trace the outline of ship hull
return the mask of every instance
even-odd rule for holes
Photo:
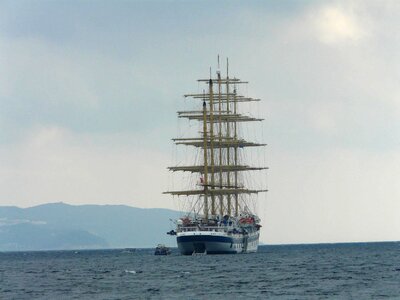
[[[182,232],[177,234],[177,242],[180,253],[184,255],[203,254],[232,254],[256,252],[258,247],[259,237],[259,232],[255,231],[247,234],[232,234],[230,235],[224,232],[194,231],[189,232]]]

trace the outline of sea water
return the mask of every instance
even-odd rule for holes
[[[400,298],[400,243],[359,243],[349,244],[292,245],[286,246],[261,246],[258,253],[250,254],[204,256],[180,256],[176,250],[170,256],[154,256],[154,249],[138,249],[133,253],[121,250],[24,252],[0,253],[0,299],[268,299],[359,299]]]

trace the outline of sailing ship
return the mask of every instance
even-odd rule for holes
[[[176,235],[179,252],[184,255],[207,254],[231,254],[256,252],[258,248],[261,224],[260,219],[248,204],[259,194],[268,190],[261,188],[251,188],[246,174],[257,172],[267,169],[263,166],[248,164],[244,159],[245,150],[249,147],[263,147],[264,143],[246,140],[241,134],[241,127],[248,122],[258,122],[264,119],[241,113],[240,106],[246,104],[248,105],[261,100],[242,95],[238,92],[238,88],[248,83],[237,78],[229,78],[229,61],[226,62],[226,78],[222,77],[219,67],[219,56],[218,58],[218,71],[214,75],[207,79],[199,79],[198,83],[206,86],[202,93],[186,94],[184,98],[190,98],[198,102],[199,108],[192,110],[178,111],[178,117],[199,122],[199,129],[198,136],[171,139],[177,145],[189,146],[197,152],[199,158],[194,165],[178,165],[167,168],[173,172],[179,171],[188,172],[199,179],[196,181],[191,180],[192,185],[186,190],[169,191],[164,193],[183,197],[189,208],[183,217],[175,221],[176,229],[167,233],[171,235]],[[256,175],[265,177],[265,173]]]

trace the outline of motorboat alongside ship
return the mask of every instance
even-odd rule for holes
[[[171,253],[171,252],[170,248],[166,246],[163,244],[158,244],[158,245],[155,250],[155,255],[170,255]]]

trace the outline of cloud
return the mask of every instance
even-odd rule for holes
[[[47,43],[43,40],[32,38],[4,38],[0,40],[2,56],[8,58],[3,60],[1,66],[6,74],[1,77],[0,83],[3,88],[0,94],[3,100],[13,98],[17,100],[25,100],[34,99],[40,103],[48,105],[66,103],[77,106],[94,106],[98,101],[98,96],[93,88],[93,82],[87,71],[95,68],[95,58],[87,56],[83,53],[75,53],[69,49],[61,49],[54,45]],[[82,64],[83,60],[87,64]]]
[[[167,174],[166,167],[169,161],[164,154],[148,149],[144,145],[140,145],[138,136],[126,134],[120,135],[99,135],[99,136],[76,134],[63,128],[53,127],[40,127],[31,130],[30,134],[23,140],[17,143],[0,148],[0,201],[2,205],[12,205],[29,206],[49,202],[57,202],[61,201],[73,204],[87,203],[110,204],[122,203],[140,207],[170,207],[170,201],[165,201],[165,196],[161,194],[167,187]]]
[[[327,6],[321,8],[315,12],[311,13],[310,18],[317,37],[322,42],[331,45],[346,42],[357,42],[366,37],[367,33],[358,20],[357,15],[348,10],[339,7],[331,6]]]
[[[166,128],[165,124],[160,126],[167,119],[164,112],[170,112],[173,118],[173,109],[165,99],[171,98],[171,87],[161,78],[162,74],[154,71],[155,65],[133,58],[123,60],[114,55],[82,47],[78,44],[70,45],[60,45],[53,41],[35,37],[5,37],[0,35],[0,67],[3,71],[0,74],[0,123],[8,129],[0,133],[0,141],[5,137],[9,139],[27,128],[38,125],[64,127],[77,132],[125,132],[150,131],[157,127]],[[151,123],[145,113],[146,111],[154,117]],[[155,90],[154,82],[159,82]]]
[[[216,55],[229,56],[231,73],[252,83],[241,91],[246,95],[262,98],[263,102],[256,105],[260,117],[266,117],[267,163],[270,167],[269,188],[263,221],[263,240],[270,242],[334,241],[396,238],[399,226],[394,212],[399,211],[397,182],[400,127],[398,120],[400,115],[399,86],[400,40],[395,37],[400,18],[398,1],[380,3],[360,1],[337,1],[333,2],[277,3],[274,10],[268,2],[218,7],[210,13],[205,6],[196,4],[197,15],[189,14],[194,6],[178,4],[169,5],[130,3],[119,6],[65,5],[63,10],[56,4],[40,3],[30,10],[4,10],[0,35],[0,127],[0,202],[24,206],[57,201],[73,203],[121,203],[145,207],[169,207],[174,202],[162,193],[168,176],[165,167],[171,163],[167,146],[175,133],[175,110],[181,110],[182,94],[203,89],[194,82],[199,77],[207,76],[209,65],[215,66]],[[205,24],[217,24],[213,30],[206,30]],[[188,135],[186,124],[181,129]]]
[[[350,151],[337,148],[324,151],[316,156],[310,153],[304,154],[301,158],[291,152],[271,147],[270,152],[269,192],[265,203],[262,203],[264,226],[263,239],[272,243],[332,242],[357,241],[398,240],[400,232],[400,221],[397,214],[400,209],[400,187],[396,174],[400,173],[400,156],[398,152],[382,154],[376,154],[365,151]],[[284,215],[285,222],[281,222]]]
[[[303,7],[288,17],[272,23],[270,19],[259,17],[259,13],[255,13],[260,30],[265,31],[247,44],[250,46],[244,48],[240,60],[255,95],[263,99],[262,110],[267,117],[267,126],[272,134],[270,144],[281,144],[298,152],[320,150],[326,148],[339,146],[344,148],[365,149],[372,151],[391,151],[399,147],[400,126],[397,120],[400,115],[400,89],[398,84],[399,72],[397,66],[400,62],[398,51],[400,47],[399,41],[392,36],[389,29],[398,26],[399,10],[385,9],[354,1],[346,2],[337,1],[333,3],[319,3]],[[347,33],[328,27],[336,16],[351,28]],[[327,25],[316,26],[326,19],[330,20]]]
[[[328,3],[322,2],[302,7],[292,18],[286,20],[280,24],[283,39],[292,40],[300,42],[302,41],[311,44],[315,43],[334,48],[339,49],[343,47],[355,47],[368,42],[371,37],[375,34],[375,29],[374,18],[376,18],[364,4],[357,1],[350,1],[346,2],[340,1]]]

